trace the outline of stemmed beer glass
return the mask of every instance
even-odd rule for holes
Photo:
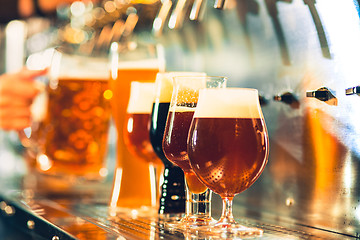
[[[150,140],[155,152],[164,163],[164,181],[161,187],[161,192],[159,212],[161,214],[172,214],[183,213],[185,210],[185,198],[184,175],[182,169],[168,161],[164,154],[162,146],[162,142],[169,108],[173,89],[173,78],[177,76],[205,76],[205,73],[193,72],[161,72],[156,75],[155,90],[155,95],[151,117],[150,126]]]
[[[222,215],[219,221],[206,231],[217,234],[221,233],[233,236],[249,236],[262,235],[263,231],[257,228],[251,228],[240,225],[234,219],[232,213],[232,204],[234,196],[249,188],[258,178],[264,169],[268,159],[269,145],[268,135],[264,119],[258,99],[258,93],[256,89],[227,88],[228,89],[204,89],[200,90],[199,98],[189,133],[188,144],[188,153],[192,169],[203,183],[214,192],[221,196],[223,203],[223,208]]]
[[[150,83],[133,81],[131,84],[130,97],[125,118],[125,123],[123,131],[124,141],[130,152],[139,159],[149,164],[150,185],[151,193],[151,206],[154,210],[158,205],[159,189],[158,172],[163,164],[154,151],[150,142],[149,129],[150,131],[150,118],[155,91],[155,83]]]
[[[213,221],[210,210],[211,191],[200,182],[191,168],[187,152],[187,139],[190,126],[197,103],[199,90],[203,88],[222,88],[226,87],[226,77],[196,76],[180,76],[174,78],[174,86],[162,144],[165,155],[167,159],[182,169],[185,177],[186,193],[186,214],[181,221],[170,225],[180,229],[195,228],[199,226],[209,225]]]

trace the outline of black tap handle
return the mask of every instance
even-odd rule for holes
[[[360,95],[360,84],[359,86],[348,88],[345,90],[346,95],[353,95],[355,94]]]
[[[298,109],[300,107],[300,103],[298,99],[293,93],[289,92],[285,92],[285,93],[273,97],[274,101],[279,101],[284,103],[290,105],[291,108]]]

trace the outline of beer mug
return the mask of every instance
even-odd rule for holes
[[[107,175],[106,158],[108,146],[108,135],[111,115],[110,100],[112,96],[108,83],[109,72],[107,59],[73,55],[56,50],[52,54],[51,63],[45,85],[44,90],[35,101],[32,109],[33,121],[31,132],[27,132],[27,143],[28,151],[34,160],[30,165],[39,178],[38,185],[53,185],[46,190],[53,191],[60,191],[72,189],[78,183],[92,181],[99,181]]]

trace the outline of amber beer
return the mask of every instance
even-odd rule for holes
[[[237,101],[222,95],[223,99],[228,105],[221,106],[221,100],[216,102],[216,94],[220,93],[206,89],[208,95],[204,92],[203,100],[200,95],[192,126],[190,131],[188,151],[192,167],[203,182],[213,191],[223,197],[232,197],[250,187],[258,178],[266,165],[268,152],[268,143],[267,132],[261,112],[257,111],[258,106],[248,107],[242,107]],[[232,100],[235,104],[230,104]],[[204,104],[207,100],[208,105]]]
[[[113,95],[111,103],[112,107],[113,115],[118,134],[117,143],[117,164],[115,174],[114,184],[112,194],[110,205],[112,207],[137,208],[144,206],[151,206],[151,195],[149,170],[148,163],[140,160],[132,155],[126,146],[123,136],[123,131],[126,118],[126,108],[127,108],[130,95],[130,85],[132,81],[145,82],[155,82],[156,75],[159,71],[159,65],[157,59],[150,59],[131,62],[121,62],[117,63],[117,69],[112,69],[110,84]]]
[[[173,119],[172,124],[166,124],[165,132],[170,132],[170,134],[164,136],[163,147],[164,152],[167,159],[178,166],[183,170],[189,189],[193,193],[200,193],[204,192],[207,188],[200,182],[194,173],[191,169],[190,163],[188,158],[187,149],[187,141],[188,133],[195,109],[196,108],[184,108],[178,107],[176,112],[174,111],[169,111],[168,119]]]
[[[110,115],[110,102],[106,94],[109,88],[107,79],[73,78],[60,77],[57,81],[56,87],[48,87],[47,91],[48,95],[48,103],[46,116],[40,124],[38,135],[38,139],[41,153],[37,157],[37,166],[38,170],[47,174],[66,177],[76,176],[82,178],[94,180],[102,178],[105,172],[105,162],[107,150],[107,144]]]
[[[142,160],[148,163],[162,166],[162,163],[154,151],[151,144],[149,132],[150,128],[150,116],[151,114],[155,88],[154,87],[154,83],[148,83],[132,82],[131,86],[131,95],[127,110],[123,136],[126,145],[132,154]]]

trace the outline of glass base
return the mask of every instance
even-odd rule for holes
[[[157,215],[157,208],[155,207],[144,206],[137,208],[117,207],[110,207],[109,212],[110,216],[116,217],[115,216],[118,214],[120,214],[128,216],[132,218],[142,217],[143,218],[149,218],[156,217]]]
[[[236,223],[232,224],[228,223],[218,223],[211,226],[203,227],[198,228],[191,232],[194,234],[196,233],[197,236],[221,236],[221,238],[230,238],[239,237],[243,238],[250,237],[261,237],[263,234],[263,230],[259,228],[247,227],[243,225]]]
[[[209,226],[213,225],[217,222],[214,219],[208,216],[195,216],[187,215],[189,216],[185,216],[179,221],[168,222],[164,225],[169,229],[174,230],[179,230],[186,231],[192,229],[190,230],[195,230],[199,228],[205,228]]]

